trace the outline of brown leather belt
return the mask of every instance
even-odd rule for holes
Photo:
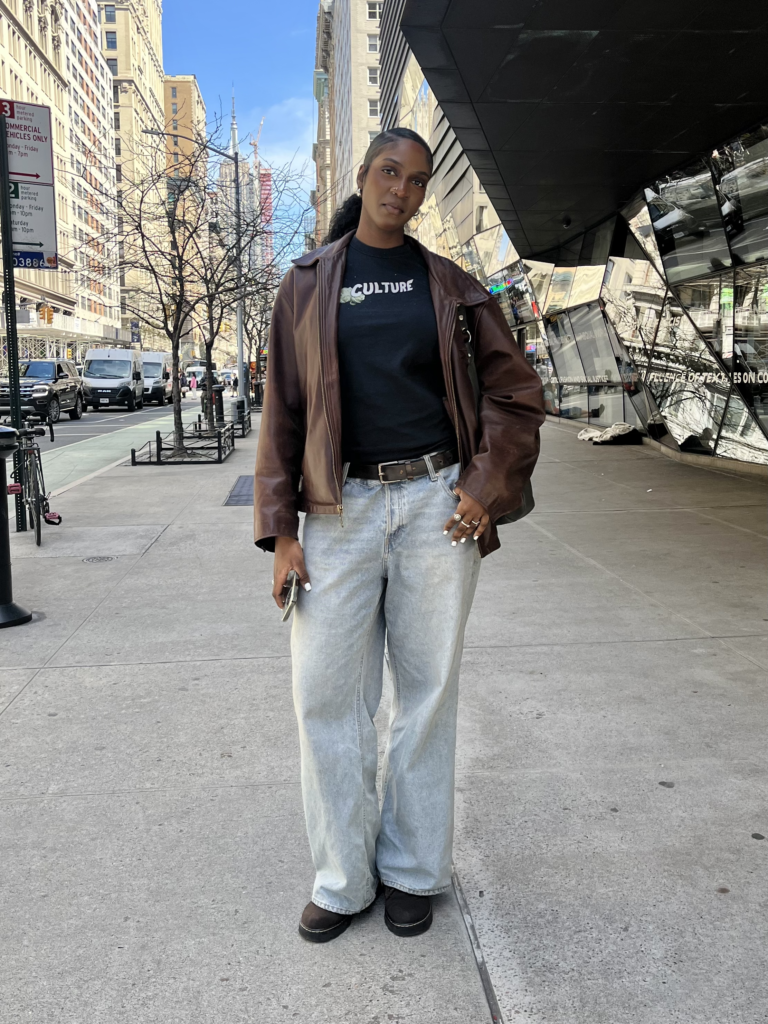
[[[428,475],[429,471],[425,457],[412,460],[403,460],[373,464],[350,464],[347,476],[351,478],[372,479],[377,479],[382,483],[389,483],[415,479]],[[457,452],[453,450],[446,450],[429,455],[434,470],[438,471],[459,461]]]

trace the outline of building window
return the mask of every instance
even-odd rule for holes
[[[114,116],[114,126],[115,130],[120,130],[120,113],[115,111]]]
[[[113,76],[117,75],[118,71],[118,63],[117,59],[112,58],[107,60],[107,64],[109,69]]]
[[[172,125],[172,127],[174,131],[178,129],[178,122],[177,120],[173,120]]]
[[[369,138],[369,144],[372,143],[379,133],[378,131],[370,131],[368,132]]]
[[[174,146],[178,146],[179,142],[179,136],[174,134],[173,138],[173,142]]]
[[[105,5],[104,10],[104,19],[106,23],[116,23],[116,14],[115,5]]]
[[[379,86],[379,67],[368,67],[368,82],[369,86]]]
[[[476,212],[476,232],[481,232],[485,230],[486,226],[485,216],[487,208],[486,206],[478,206]]]
[[[379,99],[368,99],[368,116],[378,118],[379,116]]]
[[[176,164],[180,163],[179,162],[179,155],[178,151],[173,153],[174,163]]]
[[[122,165],[116,165],[116,182],[122,182]]]
[[[105,34],[106,38],[106,48],[109,50],[117,50],[117,41],[116,32],[107,31]]]
[[[367,7],[367,20],[381,20],[383,5],[383,0],[368,0]]]
[[[172,115],[177,115],[178,111],[178,104],[174,103],[172,105]]]
[[[176,100],[177,96],[177,87],[171,87],[171,98]]]
[[[379,35],[367,35],[367,48],[369,53],[379,53]]]
[[[115,156],[121,156],[121,142],[120,138],[115,138]]]
[[[113,86],[113,104],[118,105],[120,101],[119,89],[119,85],[115,83]],[[116,73],[116,67],[115,70],[113,73]]]

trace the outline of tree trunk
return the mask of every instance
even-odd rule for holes
[[[207,425],[209,430],[214,431],[214,418],[213,395],[212,389],[213,385],[213,365],[212,356],[213,340],[211,343],[205,342],[205,359],[207,383],[208,394],[207,409]]]
[[[181,389],[179,377],[180,373],[180,340],[177,336],[172,339],[172,361],[173,389],[172,393],[173,407],[174,439],[176,445],[183,446],[183,427],[181,407]]]

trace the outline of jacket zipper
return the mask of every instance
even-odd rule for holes
[[[323,261],[319,260],[317,264],[318,290],[318,319],[321,377],[321,386],[324,414],[331,443],[334,478],[337,486],[338,496],[337,512],[340,518],[340,523],[343,528],[343,503],[336,452],[336,445],[328,412],[328,403],[325,376],[324,339],[324,323],[322,311],[322,302],[324,283],[324,274],[325,270]]]
[[[459,304],[454,304],[454,315],[448,345],[448,373],[449,399],[451,404],[454,427],[456,433],[458,448],[460,469],[463,471],[465,467],[463,458],[459,426],[457,406],[454,389],[452,362],[452,351],[453,343],[458,321],[458,312]]]

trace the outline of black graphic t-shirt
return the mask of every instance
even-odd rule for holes
[[[342,407],[342,450],[344,462],[371,463],[415,457],[456,446],[455,430],[444,406],[445,387],[439,352],[436,318],[430,292],[427,267],[418,249],[410,243],[386,249],[370,247],[353,238],[349,246],[339,310],[338,345]]]

